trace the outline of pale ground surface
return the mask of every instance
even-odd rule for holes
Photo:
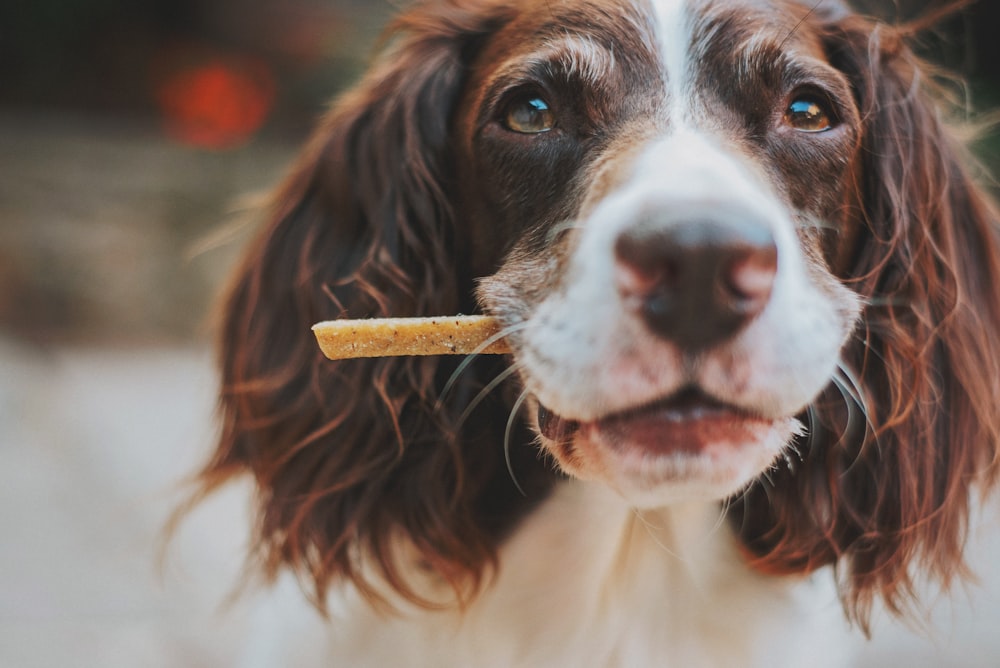
[[[0,611],[0,667],[234,667],[254,649],[250,595],[227,608],[224,604],[239,574],[247,520],[238,488],[213,499],[186,523],[169,551],[163,576],[157,576],[157,540],[177,494],[175,484],[199,462],[211,444],[214,381],[209,354],[197,348],[60,348],[42,351],[0,340]],[[1000,570],[994,566],[1000,545],[1000,523],[993,513],[973,546],[973,564],[984,577],[983,586],[936,609],[931,641],[919,639],[896,626],[881,622],[866,653],[865,666],[950,667],[1000,667]],[[285,666],[314,665],[289,658]]]

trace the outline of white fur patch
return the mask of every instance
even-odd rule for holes
[[[679,123],[684,116],[683,102],[690,78],[690,47],[692,36],[690,31],[689,0],[652,0],[657,40],[663,61],[664,80],[667,87],[672,119]]]
[[[400,666],[509,668],[513,666],[552,668],[575,666],[602,668],[669,666],[848,666],[852,647],[828,569],[808,578],[771,578],[750,573],[732,545],[733,538],[722,522],[718,504],[692,503],[653,512],[635,512],[607,489],[588,483],[563,483],[541,509],[528,518],[501,552],[501,568],[493,585],[466,614],[418,611],[398,618],[381,616],[356,601],[331,621],[332,639],[341,665],[364,667]]]

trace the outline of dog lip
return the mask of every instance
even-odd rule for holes
[[[661,431],[663,441],[672,441],[669,432],[673,430],[683,432],[699,425],[725,425],[760,420],[761,418],[740,407],[718,400],[696,387],[686,387],[664,398],[639,406],[619,411],[586,423],[565,418],[542,405],[538,404],[538,427],[543,436],[551,441],[560,442],[570,441],[583,428],[603,433],[620,435],[636,429],[638,425],[646,432],[647,440],[653,435],[649,432]]]
[[[696,388],[686,388],[665,399],[606,417],[594,423],[588,432],[591,438],[604,444],[623,456],[676,455],[700,456],[710,451],[720,452],[719,448],[739,448],[758,439],[758,429],[771,421],[744,409],[719,400]]]
[[[657,400],[641,406],[621,411],[595,421],[596,426],[604,428],[640,419],[656,416],[668,423],[681,423],[723,417],[753,417],[746,411],[736,406],[714,398],[697,387],[691,386],[682,389],[665,398]]]

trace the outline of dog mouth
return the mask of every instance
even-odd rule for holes
[[[751,438],[750,429],[769,421],[737,406],[718,400],[697,387],[688,387],[660,400],[641,406],[612,414],[588,423],[564,418],[542,405],[538,406],[538,424],[540,432],[545,438],[558,443],[566,443],[581,435],[590,440],[601,441],[616,449],[637,448],[649,454],[699,454],[714,443],[736,443]]]

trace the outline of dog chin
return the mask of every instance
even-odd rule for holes
[[[631,505],[637,508],[648,509],[689,502],[721,501],[736,495],[773,466],[788,448],[790,442],[804,431],[800,422],[792,417],[774,420],[734,415],[716,415],[674,424],[662,424],[664,420],[647,417],[621,424],[594,423],[581,425],[572,437],[550,446],[563,469],[575,477],[603,482],[615,490]]]

